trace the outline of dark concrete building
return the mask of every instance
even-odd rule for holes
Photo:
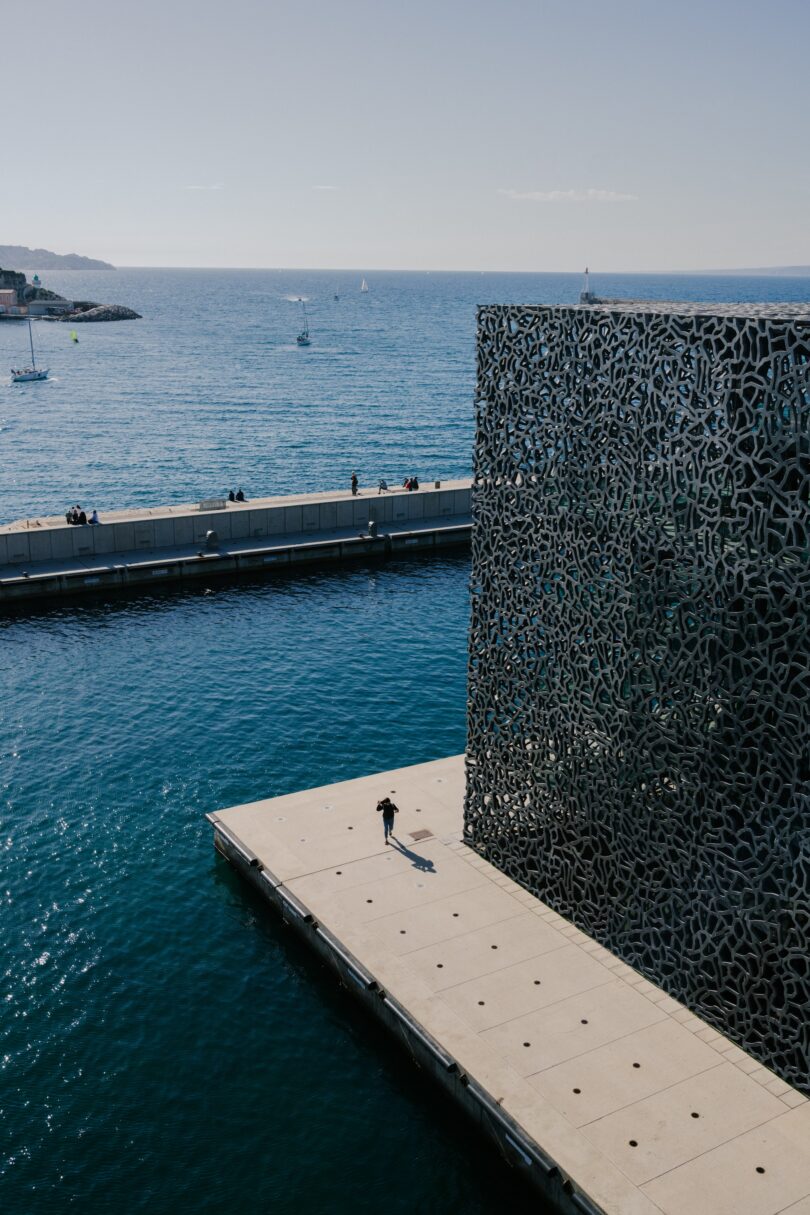
[[[803,1090],[810,1091],[810,647],[808,643],[810,568],[810,305],[707,305],[606,301],[575,307],[487,307],[479,315],[466,838],[480,852]]]

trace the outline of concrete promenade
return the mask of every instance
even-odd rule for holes
[[[0,526],[0,604],[125,588],[245,573],[255,574],[286,566],[371,557],[469,544],[471,526],[469,479],[432,484],[411,492],[399,489],[379,495],[376,489],[361,489],[356,497],[345,491],[255,499],[245,503],[204,503],[104,512],[99,526],[68,526],[62,516],[27,519]]]
[[[211,813],[217,847],[329,964],[343,981],[536,1185],[556,1211],[642,1215],[810,1215],[810,1102],[696,1016],[473,852],[462,843],[463,757],[459,756]],[[385,846],[376,801],[388,793],[400,808],[394,846]]]

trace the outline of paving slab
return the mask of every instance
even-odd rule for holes
[[[557,1210],[631,1215],[810,1215],[810,1101],[671,997],[470,850],[461,839],[465,764],[459,756],[212,813],[219,848],[282,908],[291,899],[300,932],[367,992],[376,992],[376,1008],[394,1034],[413,1052],[426,1043],[453,1081],[460,1105],[479,1101],[482,1126],[520,1167],[531,1165]],[[393,843],[386,845],[376,802],[388,794],[399,807]]]

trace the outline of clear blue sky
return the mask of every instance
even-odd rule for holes
[[[412,0],[47,0],[0,0],[3,74],[3,187],[0,193],[0,241],[79,252],[125,265],[260,266],[538,270],[661,270],[810,263],[810,165],[808,123],[810,3],[803,0]]]

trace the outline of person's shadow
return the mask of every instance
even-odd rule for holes
[[[428,858],[424,857],[408,848],[398,839],[392,835],[391,838],[393,845],[399,853],[410,860],[413,866],[422,872],[434,874],[437,872],[433,861]]]

